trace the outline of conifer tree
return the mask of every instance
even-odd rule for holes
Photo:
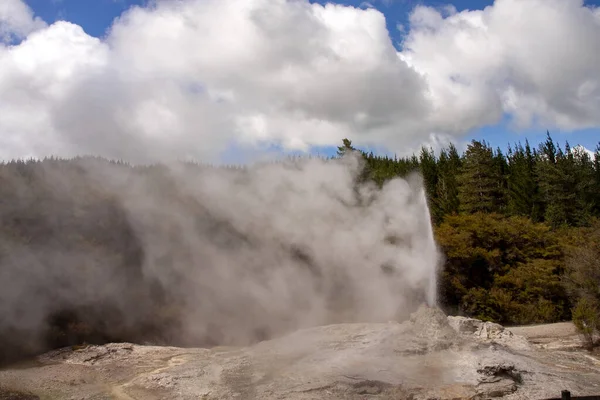
[[[534,159],[528,141],[525,148],[519,143],[514,150],[509,148],[508,157],[508,213],[511,215],[518,215],[530,217],[535,220],[536,209],[537,187],[534,174]]]
[[[546,142],[540,146],[540,155],[537,165],[537,169],[541,195],[544,205],[544,220],[554,227],[563,225],[574,226],[584,226],[589,222],[593,211],[594,173],[594,167],[591,158],[581,149],[572,149],[569,143],[565,143],[565,150],[553,143],[548,132]]]
[[[562,156],[553,141],[548,130],[545,142],[539,145],[539,150],[537,154],[535,171],[540,190],[540,197],[541,211],[544,217],[544,221],[548,222],[556,226],[561,224],[564,219],[562,215],[562,211],[558,199],[557,200],[560,178],[560,173],[557,163],[557,159]]]
[[[460,171],[460,158],[455,146],[451,144],[448,150],[443,149],[438,160],[438,168],[439,174],[436,186],[435,204],[439,214],[439,222],[441,222],[446,215],[458,214],[459,209],[458,186],[457,177]]]
[[[569,209],[572,213],[569,223],[573,226],[584,226],[589,224],[594,211],[594,200],[596,188],[595,183],[595,176],[594,163],[590,155],[580,146],[570,149],[568,156],[568,165],[572,172],[568,170],[564,174],[572,174],[572,183],[575,193],[575,203],[571,204]]]
[[[593,205],[593,212],[595,217],[600,217],[600,141],[595,149],[594,158],[594,180],[593,201],[592,199]]]
[[[498,146],[494,154],[494,171],[498,178],[497,185],[497,193],[495,201],[496,212],[505,213],[507,208],[507,199],[508,187],[507,183],[508,171],[508,165],[507,160],[502,151]]]
[[[431,148],[422,147],[421,150],[419,159],[420,169],[424,182],[425,190],[430,203],[432,217],[435,222],[440,221],[442,217],[436,201],[436,188],[438,181],[438,167],[434,152]]]
[[[498,162],[491,148],[484,142],[473,140],[468,146],[463,159],[462,171],[459,177],[459,192],[460,210],[467,213],[484,212],[501,212],[504,201],[501,184],[499,184],[503,179],[501,171],[498,167]]]
[[[357,150],[352,146],[352,141],[346,138],[345,137],[342,141],[342,146],[338,146],[337,154],[338,158],[343,156],[349,152]]]

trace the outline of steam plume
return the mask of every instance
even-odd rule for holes
[[[357,180],[362,167],[359,157],[352,155],[339,160],[314,159],[257,165],[243,169],[218,169],[187,165],[135,168],[93,159],[70,161],[47,161],[33,165],[29,181],[6,165],[3,169],[4,195],[9,204],[22,204],[1,217],[12,225],[2,230],[0,261],[0,332],[22,332],[21,338],[38,339],[47,326],[48,317],[64,309],[79,310],[81,318],[102,325],[108,341],[114,336],[155,338],[181,345],[223,344],[246,344],[304,327],[334,323],[402,320],[422,302],[435,303],[435,271],[439,258],[432,235],[426,200],[419,178],[390,180],[381,188]],[[31,182],[41,182],[41,190]]]

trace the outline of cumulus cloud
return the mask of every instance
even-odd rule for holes
[[[547,128],[573,129],[600,125],[600,12],[576,0],[498,0],[486,10],[458,12],[451,6],[441,9],[419,6],[413,10],[401,52],[395,49],[388,33],[384,15],[376,9],[283,0],[203,0],[157,1],[147,7],[134,7],[118,18],[104,40],[88,36],[79,26],[63,21],[44,27],[21,0],[11,0],[0,7],[2,30],[25,39],[18,45],[0,47],[0,158],[91,153],[137,161],[167,157],[207,159],[234,145],[248,148],[274,144],[290,150],[307,150],[312,146],[336,145],[343,137],[351,137],[356,144],[383,146],[400,154],[436,137],[456,138],[480,126],[498,121],[507,112],[520,127],[542,122]]]
[[[30,8],[21,0],[3,0],[0,4],[0,42],[9,42],[15,39],[23,38],[28,34],[38,29],[45,27],[47,25],[39,18],[34,16]]]
[[[7,67],[0,81],[0,104],[9,111],[0,118],[3,157],[29,155],[95,153],[131,159],[170,156],[180,158],[209,156],[233,143],[250,145],[275,142],[286,148],[304,150],[313,145],[330,145],[347,136],[379,141],[396,134],[400,123],[408,123],[407,135],[416,139],[417,118],[424,116],[427,109],[420,76],[399,59],[389,39],[383,15],[375,10],[364,10],[336,5],[323,6],[302,1],[230,0],[159,2],[148,8],[133,7],[116,21],[105,41],[87,36],[78,26],[65,22],[59,22],[31,35],[18,46],[2,49],[2,64]],[[9,93],[19,93],[16,99]]]
[[[512,117],[517,127],[525,127],[537,124],[570,130],[600,125],[600,70],[596,67],[600,61],[600,13],[598,8],[585,7],[582,0],[496,0],[494,4],[482,10],[458,12],[450,7],[440,11],[427,7],[417,7],[410,16],[411,28],[405,40],[401,57],[422,74],[428,83],[430,99],[434,107],[434,120],[436,125],[447,132],[458,134],[486,123],[493,123],[505,112]]]

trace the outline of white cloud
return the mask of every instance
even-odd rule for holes
[[[35,30],[43,28],[46,24],[40,19],[34,16],[30,8],[21,0],[2,0],[0,3],[0,42],[9,42],[15,39],[19,39],[24,37]]]
[[[458,13],[451,7],[438,10],[419,6],[413,12],[402,54],[393,47],[383,16],[378,10],[286,0],[205,0],[157,1],[152,7],[131,9],[118,19],[104,40],[87,36],[80,27],[62,21],[44,28],[22,1],[12,0],[0,6],[0,20],[4,31],[25,38],[19,45],[0,47],[0,158],[91,153],[137,160],[168,157],[206,158],[233,144],[250,146],[271,143],[290,149],[306,149],[312,146],[337,145],[342,137],[350,137],[357,144],[382,145],[399,154],[424,142],[434,143],[463,135],[473,128],[498,121],[505,112],[512,114],[522,126],[537,121],[564,129],[600,126],[600,13],[575,0],[499,0],[486,10]]]
[[[302,1],[266,0],[203,0],[199,1],[159,2],[151,8],[133,8],[117,21],[104,42],[88,36],[74,25],[57,23],[29,37],[18,46],[3,49],[0,85],[0,104],[11,111],[0,118],[2,156],[93,153],[129,158],[171,155],[178,157],[203,157],[232,143],[277,142],[288,148],[302,149],[312,145],[337,144],[342,137],[380,142],[397,135],[400,124],[406,125],[406,139],[419,141],[419,119],[425,116],[427,109],[420,77],[397,58],[380,12],[333,5],[323,6]],[[36,116],[19,125],[34,107]],[[21,101],[9,96],[10,91],[20,93]]]
[[[405,51],[401,56],[425,76],[428,82],[431,99],[435,107],[434,120],[439,129],[460,133],[483,124],[495,122],[503,112],[511,115],[520,128],[538,122],[546,127],[551,126],[569,130],[600,125],[600,51],[600,14],[597,9],[584,7],[582,0],[496,0],[494,5],[480,11],[455,12],[446,17],[433,8],[417,7],[411,17],[411,30],[404,43]]]

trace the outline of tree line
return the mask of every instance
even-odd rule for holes
[[[564,148],[554,141],[548,132],[546,140],[536,148],[532,148],[528,141],[512,145],[504,152],[499,148],[494,149],[484,141],[473,140],[462,155],[453,144],[440,150],[437,156],[431,148],[423,147],[418,155],[402,158],[376,155],[362,151],[369,178],[380,184],[395,176],[403,176],[412,171],[419,170],[423,176],[434,223],[439,226],[447,216],[480,212],[526,217],[535,222],[543,222],[554,228],[562,226],[577,227],[588,226],[594,217],[600,217],[600,142],[593,156],[580,146],[572,147],[566,142]],[[338,150],[338,156],[349,150],[355,150],[350,140],[346,139]]]
[[[582,147],[560,146],[547,131],[546,140],[533,148],[528,141],[510,146],[503,152],[500,148],[494,149],[484,141],[473,140],[462,155],[452,143],[436,155],[432,149],[422,148],[419,154],[403,158],[384,156],[361,152],[366,164],[366,176],[381,185],[388,179],[417,170],[423,175],[437,240],[445,256],[440,285],[441,305],[449,312],[507,324],[554,322],[572,318],[590,345],[595,342],[600,324],[600,144],[592,155]],[[346,139],[338,149],[338,155],[354,150],[351,141]]]

